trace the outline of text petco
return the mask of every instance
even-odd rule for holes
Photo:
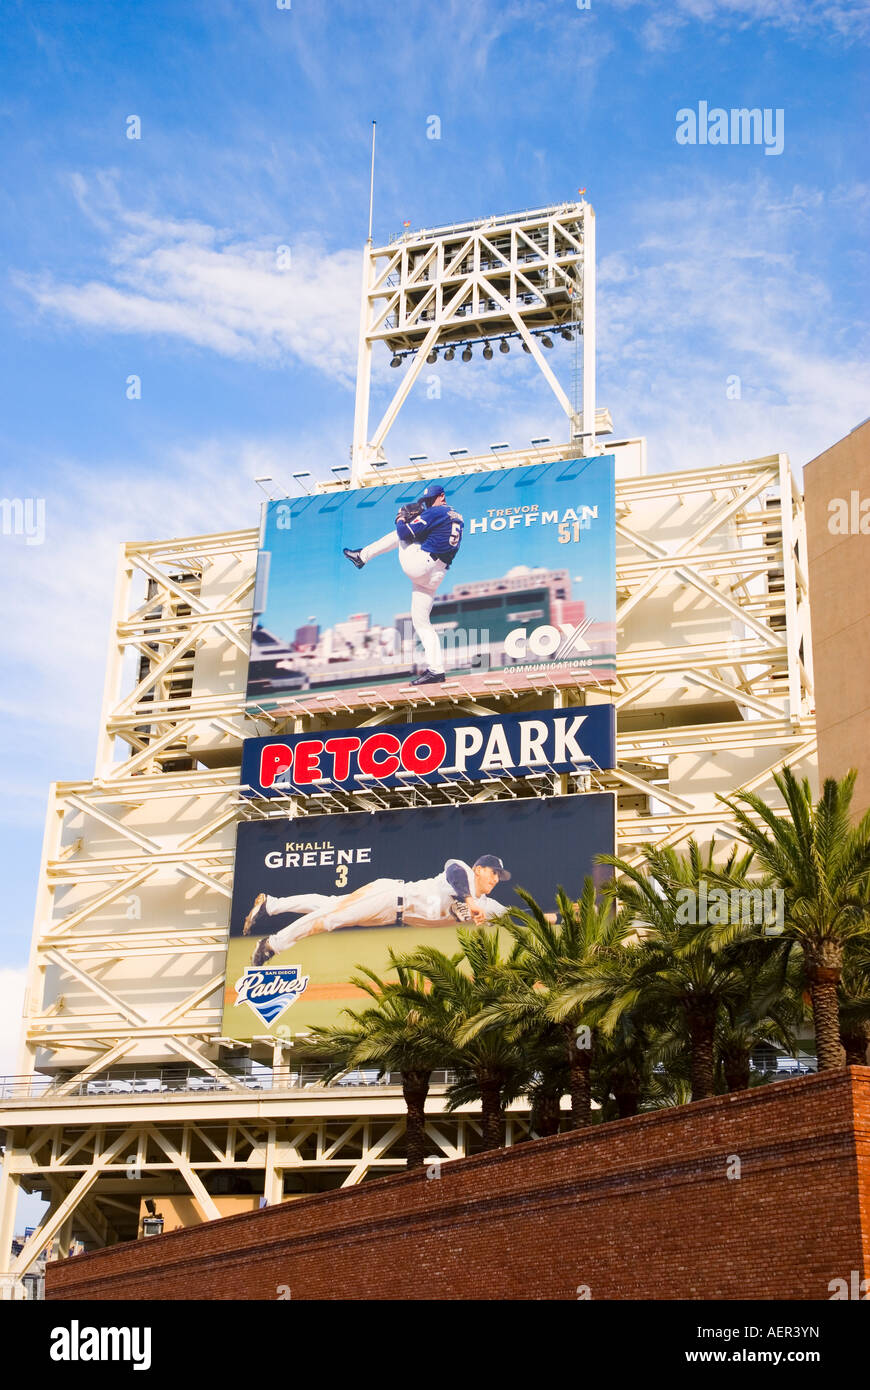
[[[348,790],[377,781],[395,785],[509,773],[515,777],[542,770],[569,771],[578,767],[610,765],[612,713],[601,705],[581,709],[481,718],[470,724],[442,720],[426,725],[396,725],[367,734],[363,731],[336,731],[330,734],[292,736],[281,741],[270,739],[251,740],[245,746],[242,781],[254,794],[269,795],[315,785],[336,785]],[[556,642],[564,642],[563,634],[553,629]]]

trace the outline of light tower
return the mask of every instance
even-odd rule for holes
[[[596,435],[612,428],[606,410],[596,415],[595,372],[595,214],[590,204],[581,201],[425,230],[407,230],[384,246],[374,248],[370,234],[364,250],[351,485],[363,485],[371,471],[386,462],[384,442],[424,365],[440,352],[471,352],[475,344],[489,345],[488,357],[502,356],[513,339],[532,357],[568,419],[568,442],[583,456],[597,452]],[[582,402],[572,401],[547,360],[542,347],[553,346],[547,332],[582,339]],[[406,368],[382,417],[371,434],[369,420],[373,350],[382,343],[394,365]]]

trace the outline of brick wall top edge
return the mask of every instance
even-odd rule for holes
[[[747,1107],[757,1114],[772,1107],[792,1109],[797,1099],[811,1101],[814,1111],[825,1094],[838,1096],[846,1115],[864,1107],[855,1105],[858,1090],[865,1105],[870,1105],[870,1067],[853,1067],[839,1071],[807,1076],[668,1109],[571,1132],[449,1162],[450,1178],[510,1165],[534,1164],[536,1159],[589,1144],[607,1146],[631,1133],[642,1143],[642,1135],[660,1127],[681,1127],[710,1113],[732,1120]],[[263,1238],[272,1227],[282,1227],[291,1208],[297,1220],[302,1206],[307,1210],[325,1204],[340,1208],[369,1197],[376,1186],[380,1198],[398,1195],[402,1185],[419,1185],[420,1171],[383,1176],[372,1183],[300,1197],[293,1202],[221,1219],[219,1223],[205,1223],[149,1238],[148,1248],[155,1265],[174,1243],[186,1241],[219,1225],[223,1242],[233,1225],[255,1223]],[[50,1284],[58,1290],[90,1276],[89,1264],[105,1266],[107,1277],[114,1257],[120,1258],[138,1242],[127,1242],[48,1265]]]

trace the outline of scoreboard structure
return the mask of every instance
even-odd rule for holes
[[[319,1010],[348,1003],[327,955],[341,938],[348,963],[395,925],[371,899],[366,920],[343,930],[342,884],[326,880],[343,852],[363,888],[402,877],[393,826],[414,844],[414,882],[441,875],[450,859],[522,860],[517,824],[580,822],[606,802],[618,855],[636,861],[645,842],[674,845],[725,834],[719,795],[747,787],[776,802],[773,774],[785,761],[813,777],[815,737],[803,504],[785,455],[647,475],[643,440],[620,440],[584,453],[571,436],[564,444],[378,470],[376,454],[362,452],[358,482],[374,503],[382,486],[421,489],[429,480],[512,481],[612,459],[615,666],[590,680],[578,662],[572,679],[546,659],[547,635],[536,663],[501,654],[515,629],[581,627],[580,597],[563,589],[578,567],[550,562],[491,594],[497,572],[462,577],[463,549],[450,573],[451,601],[480,616],[495,598],[499,658],[474,681],[456,664],[441,683],[416,685],[404,668],[395,680],[321,681],[322,665],[338,652],[359,665],[372,648],[343,612],[323,622],[312,612],[256,645],[285,684],[263,699],[248,685],[252,631],[262,616],[263,535],[258,528],[121,547],[96,766],[91,781],[57,783],[50,789],[18,1073],[0,1081],[0,1125],[6,1137],[0,1180],[0,1276],[5,1297],[19,1296],[23,1277],[47,1247],[63,1258],[75,1240],[91,1248],[137,1237],[159,1215],[167,1229],[362,1181],[404,1167],[404,1108],[399,1078],[356,1072],[329,1084],[304,1060],[303,1002],[252,1010],[233,959],[263,873],[277,876],[261,890],[275,902],[308,898],[254,925],[245,941],[271,940],[276,969],[300,968]],[[431,1162],[474,1153],[480,1139],[478,1110],[446,1111],[446,1076],[436,1073],[427,1107]],[[23,1189],[47,1198],[47,1214],[13,1260],[16,1195]],[[364,494],[335,481],[318,488],[316,500],[347,509]],[[519,1101],[506,1112],[507,1143],[528,1133],[528,1107]],[[543,297],[534,327],[562,321],[563,299]],[[245,902],[233,904],[237,843],[245,843]],[[462,808],[460,843],[444,828],[451,809]],[[444,929],[423,897],[424,930]],[[439,826],[430,858],[420,849],[429,825]],[[402,604],[385,608],[402,642]],[[310,934],[312,912],[334,924]],[[458,620],[456,607],[445,612],[442,633]],[[589,832],[590,859],[605,821]],[[407,918],[401,946],[421,924]],[[322,634],[339,626],[344,648]]]

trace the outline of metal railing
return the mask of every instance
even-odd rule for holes
[[[818,1066],[817,1058],[812,1054],[797,1052],[792,1056],[782,1055],[760,1054],[756,1052],[752,1055],[751,1064],[754,1071],[770,1076],[789,1077],[808,1074],[816,1071]]]
[[[93,1099],[172,1094],[197,1094],[233,1090],[232,1083],[222,1077],[182,1068],[158,1068],[117,1074],[110,1072],[78,1082],[70,1088],[70,1075],[51,1077],[40,1075],[0,1077],[0,1101],[37,1100],[48,1103],[73,1097]],[[378,1074],[376,1069],[358,1069],[346,1072],[329,1081],[325,1080],[326,1068],[315,1066],[290,1067],[272,1069],[264,1068],[242,1073],[227,1072],[234,1082],[254,1092],[265,1092],[356,1087],[399,1088],[402,1077],[397,1073]],[[431,1086],[445,1086],[453,1080],[453,1074],[442,1069],[432,1072]]]
[[[0,1077],[0,1101],[34,1100],[49,1103],[76,1097],[93,1100],[156,1095],[231,1092],[234,1088],[230,1080],[188,1068],[150,1068],[119,1073],[108,1072],[70,1085],[70,1075],[51,1077],[39,1074]],[[307,1090],[329,1090],[364,1087],[381,1089],[401,1087],[401,1074],[388,1072],[380,1076],[375,1068],[353,1069],[327,1081],[325,1065],[291,1066],[272,1070],[266,1067],[244,1072],[226,1071],[234,1082],[253,1092],[276,1092]],[[792,1057],[754,1054],[751,1066],[754,1072],[784,1078],[810,1073],[817,1069],[817,1059],[812,1055],[800,1052]],[[444,1068],[432,1072],[430,1084],[433,1088],[447,1086],[454,1080],[454,1073]]]

